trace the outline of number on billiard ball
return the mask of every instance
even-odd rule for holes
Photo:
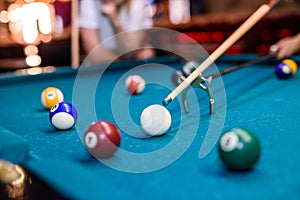
[[[275,69],[275,72],[276,76],[280,79],[287,79],[296,74],[297,70],[297,66],[296,62],[290,59],[285,59],[277,65]]]
[[[227,167],[231,170],[247,170],[251,169],[258,160],[260,155],[260,144],[256,136],[252,133],[244,129],[238,128],[233,128],[222,136],[219,142],[219,154],[220,158]]]
[[[101,121],[94,122],[89,126],[84,135],[84,144],[87,150],[95,157],[101,159],[99,158],[104,158],[111,157],[116,151],[119,148],[121,139],[120,133],[117,127],[112,123],[108,121],[100,120]]]
[[[63,101],[64,100],[64,96],[60,89],[59,89],[55,87],[49,87],[45,89],[44,89],[42,93],[41,94],[41,102],[44,107],[48,109],[50,109],[56,104]]]

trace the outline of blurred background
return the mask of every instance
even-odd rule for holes
[[[0,72],[4,72],[26,67],[47,66],[62,66],[79,65],[85,56],[80,47],[80,38],[76,29],[76,16],[78,0],[0,0]],[[142,0],[147,4],[147,11],[153,18],[155,27],[161,27],[173,29],[189,36],[198,42],[210,53],[215,49],[234,31],[261,5],[268,1],[256,0],[153,0]],[[264,54],[268,52],[269,46],[273,44],[283,37],[294,35],[300,31],[300,0],[282,0],[271,11],[268,15],[264,17],[261,21],[226,52],[226,54]],[[72,62],[74,48],[74,44],[78,46],[79,61]],[[188,43],[179,34],[176,40],[180,43]],[[161,35],[162,40],[167,36]]]

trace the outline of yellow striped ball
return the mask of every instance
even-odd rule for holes
[[[50,109],[56,104],[63,101],[64,100],[64,96],[61,90],[55,87],[49,87],[45,89],[44,89],[42,93],[41,94],[41,102],[44,107],[48,109]]]
[[[281,62],[283,63],[291,68],[292,74],[293,75],[295,75],[297,71],[297,64],[294,60],[290,59],[285,59]]]

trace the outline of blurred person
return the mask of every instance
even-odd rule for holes
[[[291,56],[299,50],[300,50],[300,33],[297,34],[297,35],[286,37],[280,40],[275,44],[270,47],[270,52],[276,54],[277,59],[283,59],[283,58]]]
[[[92,62],[96,63],[107,62],[119,59],[118,52],[119,49],[131,51],[137,50],[128,54],[130,59],[147,59],[155,56],[155,51],[147,47],[152,47],[145,38],[147,33],[141,29],[153,27],[153,23],[152,19],[145,11],[145,1],[141,0],[81,0],[80,3],[79,19],[80,35],[83,49],[87,54],[94,50],[89,56]],[[122,37],[117,37],[116,41],[112,40],[108,45],[107,41],[104,45],[97,46],[103,41],[119,33],[122,33]]]

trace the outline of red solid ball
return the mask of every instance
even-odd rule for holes
[[[84,135],[84,144],[86,148],[91,154],[97,158],[104,158],[111,157],[119,147],[120,145],[121,138],[120,133],[117,127],[112,123],[108,121],[100,120],[101,121],[94,122],[89,126]]]

